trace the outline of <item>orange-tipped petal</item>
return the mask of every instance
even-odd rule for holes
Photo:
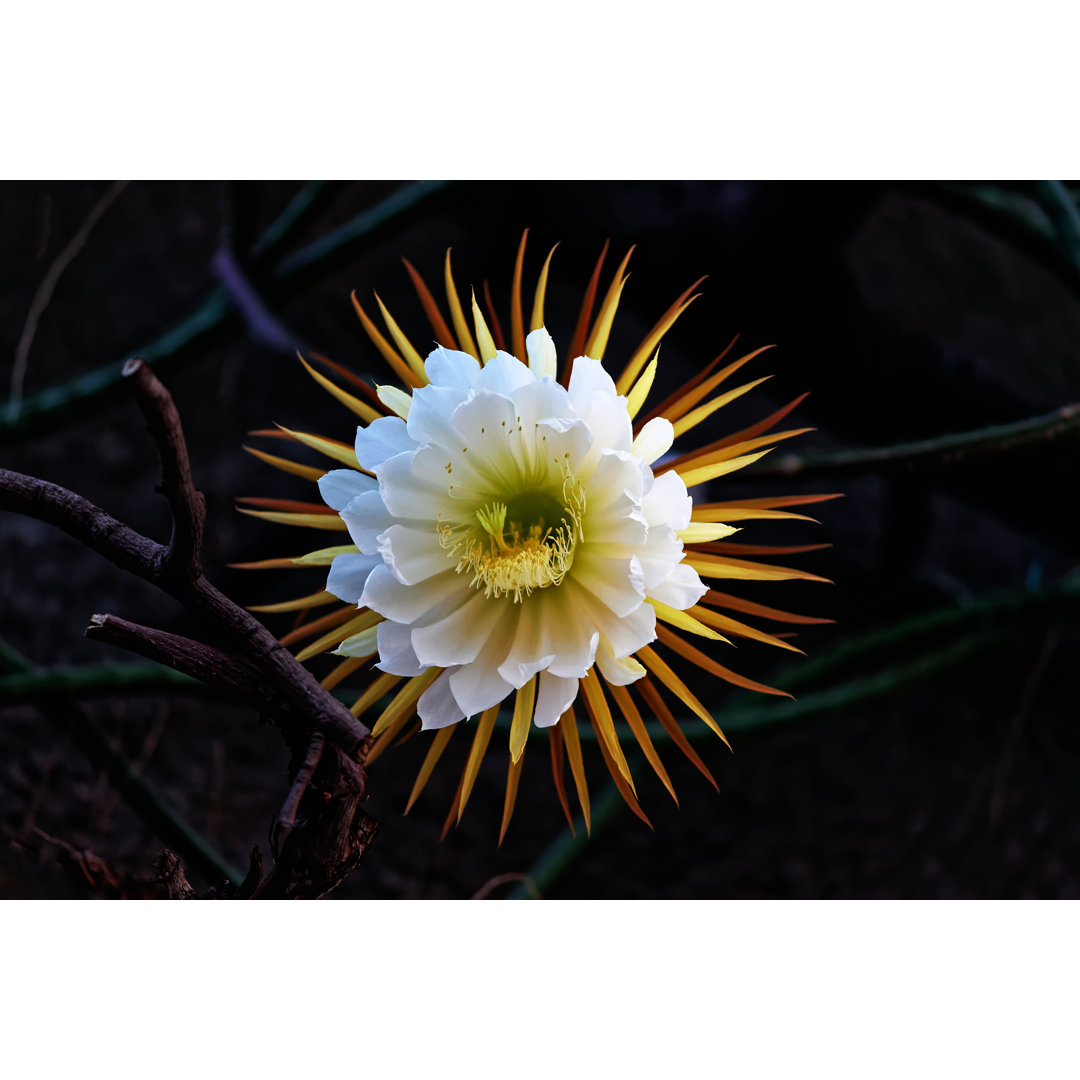
[[[585,354],[596,360],[602,360],[622,291],[629,276],[623,273],[634,250],[633,245],[624,257],[617,270],[603,302],[585,348]]]
[[[238,508],[239,512],[247,515],[276,523],[292,526],[312,528],[327,531],[347,531],[347,526],[343,520],[335,515],[331,516],[321,513],[288,513],[282,512],[249,510]]]
[[[331,603],[338,602],[338,598],[325,590],[291,600],[269,605],[250,605],[247,610],[263,613],[279,613],[307,609],[326,605]]]
[[[376,292],[375,297],[386,326],[398,349],[413,373],[415,386],[423,386],[427,384],[427,378],[422,357],[406,336],[392,317]]]
[[[549,252],[542,267],[534,295],[534,301],[531,314],[530,325],[530,331],[543,328],[545,324],[544,315],[544,307],[549,269],[552,258],[558,245],[556,244]]]
[[[705,420],[720,408],[767,381],[772,376],[765,376],[744,384],[717,396],[674,420],[673,425],[675,432],[675,437],[678,438]]]
[[[300,361],[306,370],[318,384],[354,414],[359,417],[367,423],[379,418],[383,413],[351,394],[337,386],[330,380],[317,371],[300,356]]]
[[[601,739],[623,778],[633,791],[632,776],[620,746],[614,727],[613,720],[598,677],[593,667],[580,682],[587,710]]]
[[[496,350],[506,351],[506,343],[498,316],[492,299],[488,280],[483,280],[483,290],[485,305]]]
[[[828,579],[798,569],[759,563],[705,553],[700,553],[695,549],[689,549],[683,561],[702,577],[743,580],[760,580],[767,581],[795,579],[831,583]]]
[[[455,730],[456,725],[450,725],[440,729],[435,733],[411,792],[404,813],[408,814],[416,800],[425,786],[433,770]]]
[[[462,775],[462,781],[459,791],[457,819],[459,821],[470,796],[481,762],[487,749],[500,706],[496,705],[482,713],[479,719],[466,765]]]
[[[409,679],[379,717],[372,729],[372,737],[376,740],[366,759],[368,763],[373,761],[412,717],[415,711],[415,705],[421,695],[440,673],[442,669],[433,667]]]
[[[608,744],[600,728],[594,715],[590,714],[590,718],[597,735],[597,739],[605,765],[620,795],[636,816],[652,829],[651,823],[640,807],[635,792],[623,774],[620,767],[613,758]]]
[[[496,355],[496,348],[494,340],[476,300],[474,292],[471,298],[471,307],[480,361],[484,365]]]
[[[748,690],[760,693],[791,698],[791,694],[740,675],[721,665],[661,625],[657,630],[659,641],[702,669],[732,684]],[[709,725],[719,733],[714,724]],[[658,670],[656,676],[661,677]]]
[[[678,799],[670,779],[649,736],[638,710],[632,699],[626,686],[613,686],[609,687],[612,696],[631,729],[649,764],[678,805]]]
[[[345,465],[359,470],[359,464],[356,458],[354,447],[342,442],[304,432],[297,431],[278,425],[279,429],[287,437],[295,440]]]
[[[405,387],[416,387],[424,384],[418,382],[414,373],[404,358],[398,354],[377,328],[360,303],[355,291],[352,291],[351,297],[354,308],[369,338]]]
[[[605,240],[603,247],[592,274],[584,296],[567,354],[567,362],[561,381],[564,386],[568,385],[572,367],[572,360],[583,353],[588,332],[589,324],[603,265],[610,246],[610,240]]]
[[[367,661],[363,658],[351,657],[345,659],[335,666],[329,674],[319,682],[325,690],[333,689],[357,670]]]
[[[681,294],[664,313],[632,355],[616,384],[619,393],[625,394],[640,372],[649,356],[658,346],[661,340],[680,316],[700,294],[690,295],[706,278],[702,276]]]
[[[576,790],[586,827],[587,833],[591,832],[591,815],[590,802],[575,714],[571,706],[560,719],[559,725],[563,732],[567,755],[575,783]]]
[[[501,846],[512,817],[516,801],[520,777],[524,761],[523,755],[515,761],[511,761],[508,770],[503,815],[500,830],[498,844]]]
[[[638,650],[636,654],[649,670],[673,693],[677,696],[701,719],[730,747],[727,738],[709,712],[668,665],[658,655],[649,645]],[[663,642],[666,635],[676,637],[662,627],[657,626],[658,636]]]
[[[349,707],[354,716],[360,716],[385,695],[391,692],[396,685],[401,682],[403,677],[387,673],[381,673],[355,702]]]
[[[408,260],[403,258],[402,260],[409,274],[438,343],[449,349],[456,350],[457,346],[453,333],[442,314],[436,301],[427,286],[422,277]]]
[[[699,603],[728,608],[752,616],[769,619],[774,621],[804,625],[832,624],[834,620],[794,614],[760,604],[729,594],[710,589]]]
[[[269,454],[244,445],[243,449],[265,463],[284,472],[302,477],[309,480],[317,481],[324,475],[327,470],[311,466],[307,466],[278,456]]]
[[[517,762],[523,754],[531,725],[535,700],[536,678],[534,674],[525,685],[516,691],[509,741],[509,745],[512,762]]]
[[[524,256],[529,229],[525,228],[523,232],[516,256],[511,291],[511,339],[513,355],[522,361],[526,361],[522,292],[522,287]]]
[[[802,654],[803,651],[778,637],[757,629],[730,617],[722,615],[701,605],[697,605],[689,609],[689,613],[694,615],[707,625],[723,630],[734,636],[744,637],[787,650]]]
[[[711,784],[719,792],[718,784],[710,771],[690,744],[651,680],[646,677],[633,684],[647,706],[663,727],[673,742],[687,758]]]
[[[445,260],[444,281],[453,324],[458,341],[459,350],[468,353],[480,361],[479,351],[472,337],[458,294],[451,270],[451,252],[448,248]]]
[[[557,795],[572,834],[576,835],[565,784],[565,749],[563,739],[563,728],[557,723],[549,729],[549,738],[553,779]]]

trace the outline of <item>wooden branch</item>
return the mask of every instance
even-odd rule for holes
[[[301,801],[307,791],[313,776],[321,760],[325,745],[325,738],[319,733],[315,733],[310,744],[302,766],[297,772],[291,788],[271,833],[272,849],[276,858],[282,846],[294,826]]]
[[[280,700],[267,688],[258,672],[247,663],[209,645],[161,630],[140,625],[113,615],[94,614],[85,633],[85,637],[124,648],[181,672],[225,693],[230,699],[250,704],[256,701],[264,702],[259,712],[269,712],[271,704]]]
[[[190,468],[189,458],[179,415],[171,396],[142,358],[132,358],[123,365],[122,377],[130,382],[138,405],[146,419],[159,453],[163,469],[162,490],[169,503],[174,522],[173,533],[166,553],[166,570],[191,581],[202,574],[201,553],[206,510],[204,497],[195,487]]]
[[[117,644],[195,677],[250,705],[281,729],[294,754],[294,781],[274,829],[281,856],[254,896],[307,897],[326,895],[354,868],[378,829],[362,810],[367,780],[358,755],[371,730],[321,685],[254,616],[225,597],[205,577],[200,566],[206,503],[194,484],[180,419],[170,394],[141,359],[126,362],[122,375],[129,381],[159,451],[163,472],[161,488],[172,510],[173,534],[167,547],[146,538],[85,499],[59,486],[0,469],[0,509],[14,510],[51,523],[126,570],[153,584],[185,605],[225,648],[220,648],[107,615],[94,615],[87,635]],[[297,761],[297,748],[307,749],[305,760]]]

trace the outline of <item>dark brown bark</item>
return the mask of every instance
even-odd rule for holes
[[[281,730],[292,752],[292,785],[272,830],[277,863],[260,885],[261,860],[253,854],[252,871],[240,894],[269,898],[311,898],[326,895],[354,869],[378,827],[362,810],[367,779],[358,757],[370,730],[316,681],[253,615],[234,604],[204,577],[200,566],[206,503],[194,485],[180,419],[170,395],[143,360],[132,359],[122,368],[148,424],[163,464],[161,491],[169,502],[174,526],[168,546],[148,539],[77,494],[45,481],[0,469],[0,507],[51,523],[120,567],[148,581],[182,603],[225,649],[106,615],[94,615],[86,635],[117,644],[182,671],[251,706]],[[189,893],[179,886],[169,895],[185,896]],[[169,880],[185,880],[182,867]]]

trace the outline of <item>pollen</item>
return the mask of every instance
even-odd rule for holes
[[[568,475],[564,479],[559,500],[545,493],[513,499],[513,508],[506,502],[492,502],[475,510],[472,523],[467,521],[456,526],[441,521],[437,527],[440,544],[456,562],[456,573],[471,575],[470,587],[483,590],[487,598],[510,596],[519,604],[534,590],[559,585],[571,568],[577,543],[583,538],[584,495],[579,484]]]

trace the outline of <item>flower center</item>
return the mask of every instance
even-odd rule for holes
[[[572,564],[576,545],[583,536],[581,522],[586,502],[580,485],[568,472],[564,477],[560,498],[550,492],[528,492],[485,504],[475,511],[473,520],[454,526],[445,523],[438,526],[440,543],[457,562],[456,572],[471,574],[470,587],[483,588],[486,597],[512,596],[517,603],[532,591],[561,583]]]

